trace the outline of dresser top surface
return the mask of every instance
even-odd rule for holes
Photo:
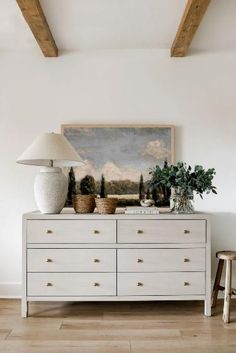
[[[152,220],[159,220],[163,219],[170,220],[186,219],[191,220],[189,219],[200,220],[209,220],[210,216],[208,213],[197,212],[193,214],[174,214],[170,212],[162,212],[159,214],[152,215],[136,214],[128,214],[130,215],[124,213],[124,209],[118,208],[115,214],[108,214],[102,215],[95,212],[91,214],[78,214],[71,208],[64,208],[60,214],[43,214],[38,211],[34,211],[27,213],[23,215],[24,219],[55,219],[62,220],[66,219],[71,220],[88,219],[93,220],[93,219],[125,220],[134,219],[139,220],[143,219]]]

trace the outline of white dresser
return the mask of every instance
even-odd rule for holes
[[[94,214],[82,215],[76,214],[71,210],[65,210],[60,215],[44,215],[37,212],[28,213],[23,216],[23,277],[22,316],[26,317],[28,313],[28,301],[91,301],[184,300],[205,300],[205,315],[211,316],[210,295],[211,290],[210,271],[210,224],[209,217],[205,214],[181,215],[166,214],[154,215],[126,215],[119,213],[112,215],[102,215]]]

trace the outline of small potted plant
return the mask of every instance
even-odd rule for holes
[[[173,199],[173,205],[172,212],[177,213],[194,213],[193,200],[194,193],[199,194],[202,199],[203,192],[208,194],[212,191],[216,195],[216,187],[212,185],[212,183],[215,173],[215,169],[211,168],[206,170],[201,166],[197,164],[193,169],[191,166],[187,166],[186,163],[180,162],[175,165],[166,166],[165,168],[162,168],[158,165],[150,171],[151,179],[149,182],[150,188],[156,188],[162,186],[172,188],[173,192],[172,201]]]
[[[93,177],[89,175],[87,175],[81,180],[80,184],[80,188],[81,194],[74,195],[73,200],[73,206],[77,214],[78,213],[93,213],[93,212],[95,208],[95,181]]]
[[[117,206],[118,200],[117,198],[113,198],[107,197],[106,188],[105,179],[104,175],[101,176],[100,191],[100,197],[95,199],[97,210],[99,214],[114,214]]]

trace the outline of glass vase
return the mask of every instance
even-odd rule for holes
[[[180,190],[174,190],[174,192],[172,198],[172,205],[171,212],[178,214],[190,214],[194,213],[193,198],[193,194],[186,193],[186,191]]]

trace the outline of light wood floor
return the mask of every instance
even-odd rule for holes
[[[212,318],[204,317],[202,304],[198,302],[183,302],[115,303],[30,303],[30,318],[20,319],[20,300],[0,300],[0,353],[121,353],[236,353],[236,300],[232,305],[232,322],[228,326],[221,321],[222,301],[218,305]]]

